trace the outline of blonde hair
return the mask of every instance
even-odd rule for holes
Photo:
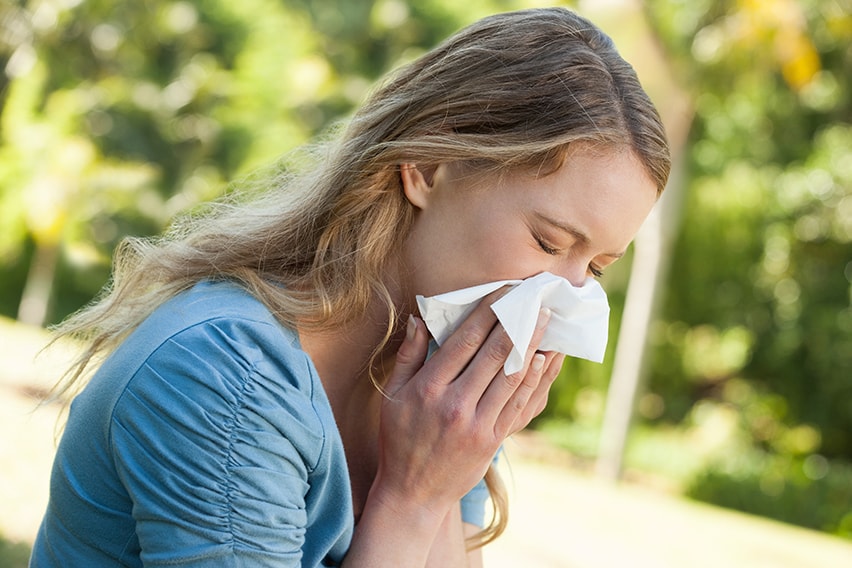
[[[77,393],[88,370],[110,352],[162,302],[203,279],[237,280],[269,308],[284,325],[323,328],[364,315],[369,303],[378,299],[387,305],[387,334],[378,354],[396,328],[398,316],[382,277],[386,263],[410,229],[414,211],[402,193],[398,166],[409,161],[423,167],[457,161],[476,171],[497,174],[522,168],[548,172],[557,169],[572,143],[631,148],[662,192],[671,166],[662,122],[630,65],[619,56],[610,38],[588,21],[566,9],[548,8],[497,14],[474,23],[396,73],[359,109],[339,139],[319,148],[314,165],[297,175],[283,170],[260,179],[265,189],[247,200],[228,199],[217,202],[204,214],[185,218],[160,239],[125,239],[116,252],[112,280],[99,298],[57,327],[59,334],[86,338],[88,347],[54,391],[56,395]],[[505,527],[507,506],[494,471],[487,478],[495,506],[494,519],[474,543],[481,546],[497,537]]]

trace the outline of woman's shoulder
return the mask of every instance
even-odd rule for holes
[[[216,360],[220,364],[229,363],[250,372],[287,376],[287,382],[303,388],[311,389],[316,373],[308,356],[301,348],[297,332],[281,324],[265,305],[238,284],[226,281],[203,281],[166,302],[141,324],[130,340],[149,354],[148,358],[157,358],[159,354],[166,357],[185,357],[192,355],[204,361]]]
[[[266,306],[238,284],[222,281],[204,281],[177,295],[161,305],[133,331],[102,365],[92,382],[103,385],[116,398],[132,383],[148,382],[151,375],[157,375],[177,388],[199,390],[208,388],[215,378],[220,390],[241,391],[258,383],[271,390],[274,398],[297,395],[314,406],[323,406],[325,396],[315,369],[309,357],[301,348],[297,332],[280,324]]]
[[[225,280],[203,280],[167,301],[155,311],[150,319],[172,321],[176,324],[189,327],[215,319],[233,319],[245,321],[252,321],[260,325],[273,325],[281,328],[282,333],[293,336],[297,342],[296,332],[279,325],[273,315],[265,305],[237,283]]]
[[[266,347],[268,342],[278,350],[283,348],[301,352],[297,331],[280,324],[266,306],[238,284],[227,281],[202,281],[165,302],[154,311],[134,332],[129,339],[133,342],[147,344],[155,348],[162,344],[182,337],[213,341],[223,341],[222,332],[234,342],[234,346],[242,343],[260,348]]]

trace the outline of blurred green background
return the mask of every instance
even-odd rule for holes
[[[852,100],[852,19],[849,0],[676,0],[560,2],[493,0],[195,0],[1,0],[0,11],[0,213],[0,315],[42,327],[58,321],[93,298],[108,279],[111,252],[124,235],[157,235],[175,215],[222,194],[232,182],[327,130],[353,110],[384,72],[417,56],[465,24],[490,13],[539,5],[573,6],[611,34],[658,103],[671,132],[676,169],[665,220],[670,240],[647,338],[635,338],[647,347],[624,463],[625,475],[643,475],[687,496],[852,539]],[[536,429],[586,462],[598,456],[605,406],[630,268],[629,257],[604,278],[614,310],[610,352],[604,365],[570,360]]]

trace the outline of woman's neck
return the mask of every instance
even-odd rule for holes
[[[372,302],[363,316],[345,324],[330,329],[320,330],[299,328],[301,348],[309,355],[319,374],[320,379],[327,394],[339,426],[343,426],[350,416],[359,421],[364,419],[364,410],[370,407],[370,401],[381,395],[371,379],[382,382],[391,368],[404,331],[404,325],[397,325],[389,340],[385,342],[389,315],[385,304],[377,300]],[[384,342],[385,344],[380,353],[374,357],[375,349]],[[408,318],[407,310],[400,316]]]

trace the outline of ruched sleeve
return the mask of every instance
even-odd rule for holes
[[[309,489],[308,477],[317,464],[324,445],[323,427],[299,373],[307,373],[307,364],[295,357],[285,366],[272,366],[258,346],[268,343],[262,338],[245,337],[246,333],[262,333],[257,326],[241,326],[239,321],[223,319],[194,326],[169,339],[149,357],[126,387],[114,410],[110,436],[117,473],[134,504],[133,510],[142,561],[147,566],[241,565],[239,558],[251,560],[251,565],[299,566],[307,522],[305,497]]]

